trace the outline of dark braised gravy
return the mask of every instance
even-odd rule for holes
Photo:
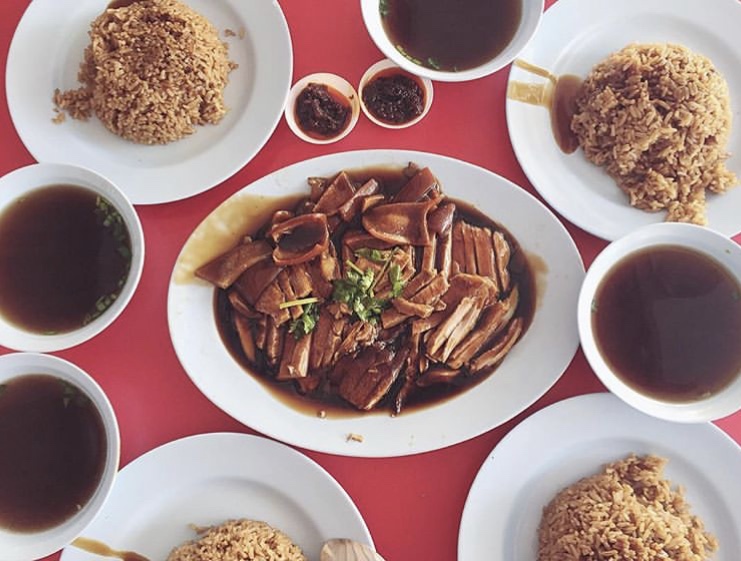
[[[53,376],[37,374],[28,374],[0,384],[0,526],[13,531],[36,532],[58,525],[74,515],[93,495],[102,477],[106,456],[106,437],[102,418],[88,397],[73,385]]]
[[[42,334],[68,332],[92,321],[110,305],[120,292],[127,277],[131,260],[131,245],[129,235],[120,215],[109,203],[88,189],[71,185],[57,185],[38,189],[12,203],[0,217],[0,312],[6,319],[27,330]]]
[[[448,71],[466,70],[483,64],[503,51],[512,40],[522,18],[522,0],[424,0],[380,0],[380,9],[384,28],[390,40],[405,56],[426,67]]]
[[[653,397],[678,402],[692,401],[720,391],[730,383],[741,371],[741,287],[722,265],[694,251],[675,246],[659,246],[639,252],[617,264],[600,285],[595,298],[592,322],[600,352],[619,376],[636,389]]]

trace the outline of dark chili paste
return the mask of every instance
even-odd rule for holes
[[[363,88],[362,97],[366,107],[378,120],[393,124],[401,124],[409,122],[422,114],[425,102],[424,91],[418,82],[413,78],[401,73],[395,73],[386,75],[382,74],[375,77]]]
[[[296,119],[301,129],[310,136],[326,138],[336,136],[344,130],[349,122],[351,109],[349,103],[342,95],[326,85],[315,83],[309,83],[297,96],[295,109]]]

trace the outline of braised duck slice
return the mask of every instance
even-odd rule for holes
[[[503,292],[508,292],[510,285],[510,276],[508,268],[511,256],[511,249],[509,244],[502,233],[497,231],[492,234],[496,266],[500,285]]]
[[[321,310],[314,332],[314,339],[317,343],[311,348],[309,366],[311,372],[317,371],[325,369],[331,365],[343,340],[343,335],[349,323],[349,317],[339,313],[339,307],[335,304],[331,304]]]
[[[240,294],[236,290],[232,289],[226,294],[229,301],[236,313],[250,319],[259,319],[262,315],[251,307]]]
[[[245,356],[252,364],[256,364],[257,360],[257,350],[250,320],[241,315],[235,314],[233,317],[234,326],[238,336],[241,348]]]
[[[388,347],[382,348],[371,346],[363,349],[353,358],[345,357],[338,362],[335,368],[343,371],[338,389],[339,395],[360,410],[370,410],[387,394],[398,377],[409,350],[403,349],[396,353]]]
[[[444,365],[437,365],[430,368],[419,376],[415,383],[419,387],[428,387],[440,384],[449,384],[454,383],[455,379],[461,375],[461,371]]]
[[[469,369],[470,373],[475,374],[487,369],[495,366],[503,360],[517,341],[521,335],[524,323],[524,319],[519,317],[512,320],[508,325],[506,330],[494,346],[471,361]]]
[[[414,316],[421,318],[428,318],[437,310],[437,306],[449,286],[446,276],[440,273],[436,274],[428,271],[422,271],[411,279],[402,292],[401,297],[391,300],[392,307],[385,310],[381,316],[382,325],[387,329],[403,323],[407,318]]]
[[[348,201],[353,196],[355,189],[351,179],[347,173],[343,171],[338,174],[325,188],[314,208],[314,213],[322,213],[328,216],[333,216],[339,212],[340,207]]]
[[[430,235],[427,223],[427,216],[431,209],[436,205],[436,201],[428,201],[424,202],[402,202],[385,204],[376,206],[367,211],[362,217],[363,227],[373,236],[383,241],[397,245],[404,245],[408,244],[421,246],[430,244]]]
[[[433,235],[429,244],[423,247],[422,252],[422,257],[420,266],[420,270],[434,272],[437,259],[437,253],[438,239],[437,235]]]
[[[245,271],[259,262],[269,258],[273,250],[268,243],[262,240],[256,240],[238,245],[197,269],[195,275],[213,284],[222,289],[228,289]]]
[[[352,221],[362,208],[363,199],[377,193],[379,189],[379,183],[374,179],[370,179],[355,191],[348,200],[339,207],[338,212],[341,218],[346,222]]]
[[[281,381],[299,378],[303,378],[308,375],[310,351],[312,340],[312,334],[310,333],[297,339],[291,334],[286,336],[281,360],[276,379]]]
[[[492,233],[489,228],[473,227],[471,229],[473,238],[475,255],[476,261],[477,273],[483,276],[486,276],[496,280],[496,271],[494,249],[492,238]]]
[[[455,347],[464,340],[473,329],[484,307],[485,295],[478,293],[469,296],[465,296],[446,319],[425,337],[425,347],[427,356],[438,362],[446,362]]]
[[[434,190],[438,189],[438,183],[437,179],[432,173],[429,168],[426,167],[416,172],[394,197],[393,202],[417,202],[424,198]]]
[[[266,328],[265,354],[268,365],[273,368],[277,368],[283,350],[285,335],[285,329],[278,326],[271,316],[268,316]]]
[[[273,283],[284,268],[275,264],[271,258],[258,263],[243,273],[234,284],[234,288],[250,305],[254,306],[266,288]]]
[[[356,321],[349,329],[345,335],[343,340],[336,352],[338,356],[354,354],[358,348],[368,346],[375,342],[378,335],[378,327],[372,323],[360,321]]]
[[[430,231],[439,235],[445,235],[451,230],[455,216],[456,206],[453,202],[447,202],[439,205],[435,210],[430,213],[428,221]]]
[[[326,250],[329,244],[329,232],[326,215],[319,213],[311,213],[295,217],[273,225],[266,234],[277,244],[272,254],[274,262],[279,265],[293,265],[309,261]]]
[[[452,226],[451,230],[444,234],[439,236],[436,266],[437,270],[443,273],[448,277],[453,276],[452,267],[453,260],[452,253]]]
[[[454,351],[447,362],[451,368],[460,368],[467,363],[504,329],[513,317],[519,302],[519,291],[516,285],[505,300],[497,302],[484,310],[481,319],[474,332],[469,335]]]

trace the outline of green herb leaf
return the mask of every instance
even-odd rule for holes
[[[352,262],[346,261],[345,277],[333,281],[333,292],[332,299],[337,302],[345,303],[352,311],[357,318],[364,322],[376,323],[381,313],[387,305],[387,301],[376,298],[373,291],[375,276],[372,270],[364,271]]]
[[[317,301],[304,304],[302,307],[303,312],[301,316],[291,321],[289,325],[289,333],[293,334],[296,339],[299,339],[312,332],[316,325],[319,313],[319,309],[316,303],[319,299],[314,299]]]
[[[424,66],[423,62],[419,59],[409,54],[402,46],[397,44],[396,49],[406,58],[417,65]]]
[[[388,14],[390,10],[388,3],[388,0],[379,0],[379,10],[381,17],[386,17]]]

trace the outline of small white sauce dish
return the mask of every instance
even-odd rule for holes
[[[616,373],[601,352],[593,324],[593,315],[601,282],[625,259],[649,248],[660,246],[675,246],[696,252],[720,264],[737,284],[741,284],[741,246],[723,235],[704,227],[680,223],[657,223],[640,228],[609,244],[596,258],[588,270],[579,295],[577,313],[579,334],[583,351],[592,369],[608,390],[636,409],[651,416],[674,422],[694,423],[712,421],[728,416],[741,409],[741,372],[737,373],[725,386],[714,392],[710,392],[692,400],[677,401],[644,392],[627,382]],[[737,347],[741,353],[741,344]]]
[[[53,163],[39,163],[17,169],[0,178],[0,217],[16,201],[34,191],[45,187],[70,185],[84,188],[102,197],[112,204],[121,216],[128,231],[131,247],[130,267],[127,278],[116,299],[95,319],[72,331],[45,334],[29,331],[7,320],[0,310],[0,345],[19,351],[53,352],[69,348],[86,342],[106,329],[123,311],[131,299],[140,281],[144,263],[145,245],[142,227],[138,216],[132,204],[119,188],[106,178],[88,169],[72,165]]]
[[[65,547],[82,534],[102,509],[109,496],[118,472],[120,457],[120,433],[114,410],[105,393],[92,377],[74,364],[54,356],[37,353],[11,353],[0,357],[0,387],[26,375],[47,375],[57,378],[74,386],[88,398],[100,415],[106,442],[105,456],[101,478],[90,499],[72,516],[59,524],[48,529],[32,532],[18,532],[0,528],[0,557],[5,561],[26,561],[45,557]],[[52,470],[59,466],[50,466]]]
[[[300,79],[294,84],[289,92],[284,112],[284,116],[289,127],[296,136],[307,142],[315,144],[328,144],[336,142],[348,136],[357,123],[360,113],[360,104],[357,92],[349,82],[340,76],[330,73],[322,72],[308,75]],[[297,99],[303,90],[312,83],[326,86],[340,95],[349,103],[350,109],[349,123],[336,135],[327,137],[313,136],[304,131],[299,125],[296,114],[296,107]]]
[[[500,52],[484,63],[469,69],[454,71],[439,70],[419,64],[402,54],[397,47],[391,40],[384,29],[380,0],[361,0],[361,10],[365,26],[371,38],[384,55],[402,68],[413,74],[438,81],[457,82],[469,81],[490,75],[511,63],[527,45],[538,29],[544,10],[544,0],[522,0],[521,13],[521,19],[513,37],[507,46]]]
[[[358,90],[361,109],[368,119],[379,126],[391,129],[401,129],[409,127],[421,121],[428,113],[432,105],[434,90],[432,82],[429,78],[418,76],[402,68],[390,59],[383,59],[369,67],[362,77],[359,84]],[[367,85],[378,75],[393,75],[396,74],[401,74],[406,76],[415,81],[422,89],[424,97],[424,106],[420,115],[404,123],[393,123],[379,119],[368,109],[363,99],[363,92]]]

